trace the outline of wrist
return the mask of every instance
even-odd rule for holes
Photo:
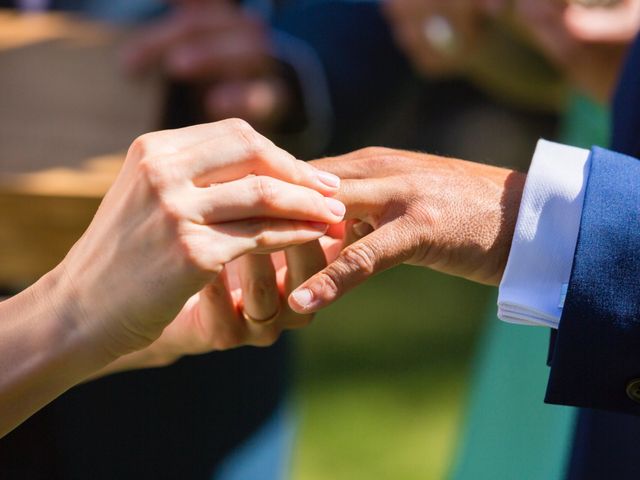
[[[82,327],[83,322],[73,301],[73,296],[65,291],[57,269],[43,277],[32,286],[0,304],[0,336],[3,340],[3,347],[0,351],[0,412],[0,438],[47,403],[72,387],[86,379],[94,372],[104,367],[110,361],[101,349],[97,349]]]
[[[44,276],[28,290],[35,304],[44,305],[46,314],[49,318],[52,339],[66,350],[65,354],[83,364],[81,369],[87,375],[102,368],[117,359],[118,355],[105,342],[99,328],[100,316],[99,312],[90,312],[88,303],[80,291],[76,289],[72,280],[62,264]]]
[[[516,171],[511,171],[506,176],[504,182],[504,186],[500,200],[501,216],[499,232],[494,245],[492,249],[494,253],[492,257],[495,263],[495,275],[491,276],[490,284],[497,286],[500,282],[504,273],[512,244],[526,180],[527,175]]]

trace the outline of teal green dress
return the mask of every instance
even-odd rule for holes
[[[546,362],[550,331],[546,328],[506,324],[498,320],[494,306],[486,315],[486,328],[480,341],[473,369],[468,408],[450,479],[456,480],[559,480],[563,478],[571,450],[576,412],[573,408],[548,405],[543,402],[548,374]],[[564,143],[579,146],[608,145],[608,111],[583,96],[576,94],[571,97],[565,117],[561,137]]]

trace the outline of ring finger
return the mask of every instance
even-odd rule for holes
[[[248,323],[263,325],[271,323],[279,315],[281,307],[281,300],[276,281],[276,273],[270,255],[248,254],[239,259],[240,278],[243,295],[243,314]]]

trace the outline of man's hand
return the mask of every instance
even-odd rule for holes
[[[514,20],[521,29],[546,56],[564,72],[574,85],[604,103],[608,102],[615,86],[620,68],[623,62],[627,47],[635,37],[640,27],[640,0],[622,0],[617,5],[609,7],[585,7],[574,3],[533,0],[516,0],[513,5]]]
[[[428,76],[439,76],[460,73],[464,70],[473,51],[478,47],[483,28],[482,8],[477,0],[388,0],[383,4],[386,15],[389,20],[396,40],[418,71]]]
[[[182,1],[177,2],[175,11],[155,24],[141,30],[123,52],[123,60],[127,69],[133,72],[142,72],[153,67],[159,68],[169,77],[177,81],[189,83],[202,91],[203,109],[211,121],[233,117],[243,118],[258,128],[268,130],[278,123],[286,113],[291,100],[290,88],[280,74],[279,66],[274,58],[268,28],[261,19],[248,13],[235,3],[223,1]]]
[[[313,165],[343,177],[341,190],[338,197],[347,205],[347,216],[367,223],[354,226],[356,230],[365,233],[363,226],[370,225],[373,231],[345,248],[335,261],[295,290],[289,299],[290,306],[297,312],[312,312],[327,306],[349,290],[376,273],[401,263],[423,266],[483,283],[497,285],[503,273],[510,248],[525,179],[525,175],[510,170],[430,155],[379,148],[369,148],[343,156],[315,161]]]

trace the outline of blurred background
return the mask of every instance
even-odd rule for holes
[[[435,153],[527,171],[539,137],[585,147],[608,144],[608,105],[627,47],[640,27],[640,1],[624,0],[602,8],[555,0],[448,0],[322,1],[94,0],[0,1],[0,266],[0,287],[9,296],[57,263],[87,224],[131,140],[142,132],[240,116],[299,158],[310,159],[377,145]],[[545,406],[547,330],[498,323],[495,306],[497,290],[406,265],[378,276],[317,317],[309,329],[285,335],[274,347],[262,350],[248,348],[183,359],[169,368],[120,374],[76,387],[0,441],[0,477],[11,479],[296,479],[562,479],[569,461],[575,413],[571,408]]]
[[[473,355],[483,326],[477,312],[485,310],[494,299],[491,289],[453,278],[411,267],[403,267],[380,276],[342,300],[340,304],[321,314],[309,330],[301,333],[296,349],[295,399],[300,418],[300,431],[293,462],[293,479],[401,478],[406,479],[442,479],[449,470],[461,429]]]

